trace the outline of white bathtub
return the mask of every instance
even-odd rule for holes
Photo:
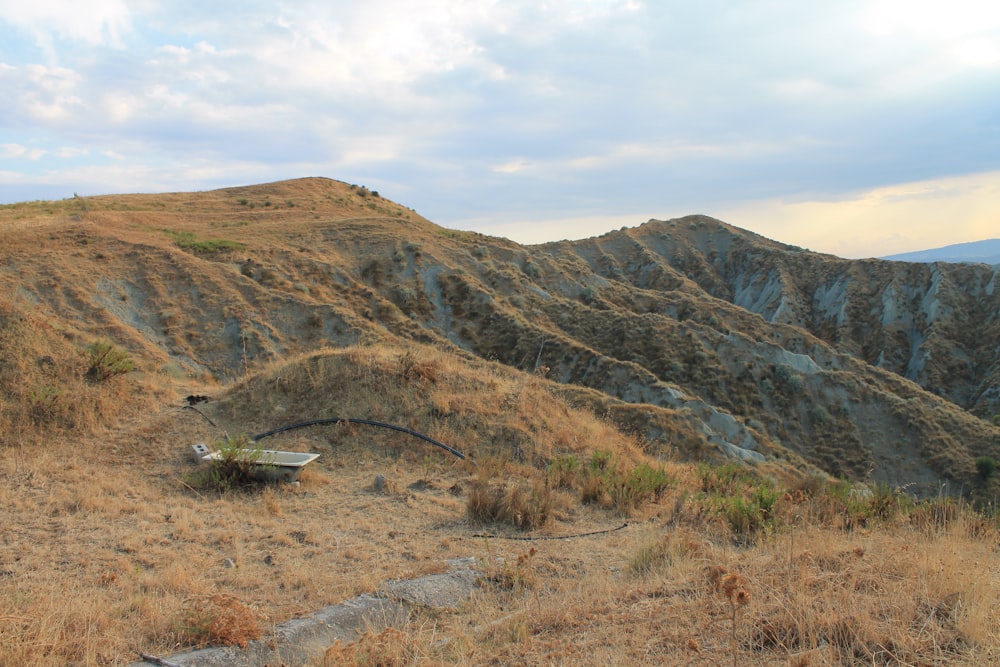
[[[321,455],[317,453],[309,453],[272,450],[243,449],[239,451],[255,464],[253,476],[262,481],[270,481],[291,482],[297,480],[303,467]],[[212,452],[200,457],[206,461],[218,460],[222,456],[217,452]]]

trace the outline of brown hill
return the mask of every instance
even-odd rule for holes
[[[279,359],[328,346],[411,341],[433,344],[462,358],[480,357],[544,376],[562,385],[573,402],[584,388],[597,391],[602,405],[632,406],[607,412],[643,440],[649,453],[694,458],[724,456],[797,468],[812,464],[835,475],[886,482],[936,494],[939,482],[969,488],[976,484],[976,457],[1000,457],[998,428],[984,419],[999,411],[1000,331],[995,273],[991,268],[843,260],[786,246],[702,216],[657,222],[585,240],[526,247],[501,239],[443,228],[363,187],[317,178],[198,193],[107,196],[0,207],[0,283],[14,306],[82,343],[104,337],[128,348],[145,372],[187,381],[230,382]]]
[[[865,296],[875,275],[912,300],[914,267],[849,262],[789,248],[704,217],[655,223],[583,241],[533,247],[440,227],[366,189],[320,178],[201,193],[113,196],[0,206],[0,505],[6,518],[0,553],[0,665],[122,665],[144,652],[162,656],[208,644],[244,644],[294,665],[277,625],[401,580],[444,571],[457,558],[479,571],[476,595],[456,610],[412,606],[408,622],[381,632],[383,617],[356,644],[309,642],[310,664],[550,664],[572,658],[582,664],[993,664],[1000,646],[995,567],[996,516],[939,494],[943,482],[981,502],[995,498],[1000,482],[978,457],[997,457],[997,428],[974,414],[990,399],[959,405],[941,395],[961,385],[921,385],[866,360],[892,299]],[[227,489],[188,458],[190,446],[320,417],[375,419],[417,431],[470,454],[465,461],[396,431],[343,423],[296,429],[263,441],[274,448],[320,453],[295,485]],[[987,354],[992,320],[959,294],[968,275],[944,272],[926,303],[937,319],[920,335],[954,355]],[[924,504],[885,484],[858,488],[824,478],[818,469],[936,495]],[[976,339],[944,321],[961,303],[982,327]],[[840,310],[846,315],[824,329],[804,316]],[[945,353],[916,346],[927,369]],[[209,397],[188,410],[185,395]]]

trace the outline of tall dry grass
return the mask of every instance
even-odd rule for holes
[[[639,441],[593,413],[558,400],[547,381],[433,348],[377,345],[305,355],[240,381],[195,412],[164,401],[140,419],[87,432],[53,429],[0,452],[0,504],[6,520],[0,560],[0,664],[107,665],[128,663],[141,651],[162,655],[211,642],[241,642],[285,620],[375,589],[384,579],[413,577],[443,569],[450,558],[476,556],[485,575],[473,598],[459,611],[416,610],[405,629],[333,647],[323,664],[913,664],[990,664],[1000,652],[1000,619],[994,605],[1000,573],[995,557],[996,522],[961,505],[865,505],[824,483],[780,492],[773,505],[761,502],[762,478],[743,469],[710,468],[646,459]],[[267,444],[322,453],[295,487],[273,487],[260,492],[192,490],[186,449],[193,443],[328,415],[361,417],[402,424],[476,455],[464,463],[425,443],[363,426],[314,427],[280,436]],[[625,529],[581,538],[520,540],[481,536],[558,537],[621,526],[623,513],[612,504],[584,503],[580,490],[557,488],[546,465],[558,456],[574,454],[582,459],[609,450],[620,462],[664,464],[673,482],[663,494],[633,509]],[[469,520],[469,497],[477,479],[543,484],[556,500],[544,525],[525,534]],[[742,539],[725,503],[738,496],[760,515],[751,539]],[[736,607],[716,582],[737,576],[749,603]],[[372,489],[376,474],[388,480],[379,493]]]
[[[482,594],[464,614],[435,624],[432,632],[417,619],[396,638],[395,657],[385,662],[358,658],[366,642],[360,643],[355,663],[334,661],[332,653],[323,664],[398,665],[427,664],[624,665],[629,664],[720,665],[992,665],[1000,656],[1000,617],[993,603],[998,588],[993,542],[970,537],[960,529],[918,541],[911,526],[894,526],[861,536],[826,526],[801,527],[794,547],[791,534],[780,534],[748,549],[713,543],[697,530],[682,529],[667,534],[655,528],[624,540],[609,560],[582,573],[566,566],[565,549],[540,543],[533,558],[531,586],[514,597],[506,589]],[[630,550],[634,553],[630,568],[618,569]],[[605,544],[595,548],[608,556]]]

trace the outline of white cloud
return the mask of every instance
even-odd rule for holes
[[[57,157],[65,159],[70,159],[88,156],[90,152],[87,148],[68,146],[61,146],[54,151],[54,153]]]
[[[140,111],[143,104],[142,100],[134,95],[121,91],[110,91],[102,96],[103,98],[100,103],[101,107],[106,114],[108,119],[114,124],[119,124],[127,122]]]
[[[70,118],[83,104],[78,88],[81,78],[76,71],[62,67],[31,64],[21,67],[5,67],[0,73],[5,80],[5,97],[0,103],[0,108],[8,114],[9,122],[16,118],[22,123],[36,123],[45,124]]]
[[[863,15],[863,25],[871,33],[882,38],[902,33],[909,33],[933,39],[954,38],[980,33],[1000,27],[1000,5],[990,0],[952,0],[944,4],[938,0],[878,0],[870,4]]]
[[[82,2],[75,0],[0,0],[0,15],[3,21],[13,25],[31,34],[41,43],[51,47],[53,36],[94,45],[123,46],[122,37],[130,26],[130,12],[124,0],[89,0]]]
[[[490,169],[496,173],[511,174],[519,172],[531,166],[530,161],[522,158],[519,158],[495,165]]]
[[[39,160],[47,153],[43,149],[31,148],[18,144],[0,144],[0,159],[16,159]]]
[[[1000,41],[982,37],[977,37],[961,41],[954,46],[954,53],[957,61],[962,64],[973,67],[993,68],[1000,67]]]

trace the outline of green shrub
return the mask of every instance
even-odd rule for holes
[[[261,485],[261,469],[268,469],[266,463],[260,463],[266,458],[262,456],[263,447],[245,434],[233,437],[228,436],[215,444],[216,458],[209,461],[208,467],[198,472],[192,480],[192,486],[197,488],[225,492],[235,489]]]
[[[574,454],[566,454],[558,456],[551,461],[547,468],[550,483],[557,488],[572,489],[578,487],[580,483],[581,465],[579,458]]]
[[[976,459],[975,465],[978,475],[982,481],[986,481],[990,479],[996,471],[998,465],[995,459],[991,457],[981,457]]]
[[[582,503],[605,503],[615,507],[619,512],[626,516],[643,503],[658,500],[674,480],[661,468],[655,468],[643,462],[632,468],[624,468],[618,465],[612,453],[599,450],[593,453],[586,466],[582,466],[577,476]],[[560,464],[565,470],[566,462]]]
[[[163,230],[166,234],[172,238],[177,246],[184,250],[190,251],[199,254],[213,254],[243,249],[246,245],[239,242],[223,239],[198,239],[195,234],[191,232],[171,230]]]
[[[616,472],[611,482],[609,493],[617,509],[624,514],[629,514],[642,503],[658,500],[673,481],[663,469],[654,468],[647,464],[643,463],[623,473]]]
[[[828,410],[823,405],[814,405],[810,410],[810,416],[813,422],[817,424],[825,424],[831,420],[831,416]]]
[[[697,470],[702,492],[723,495],[733,495],[746,485],[752,484],[755,480],[754,476],[742,466],[734,462],[729,462],[721,466],[715,466],[705,463],[699,463]]]
[[[801,393],[805,387],[805,381],[802,375],[795,373],[793,368],[787,365],[779,365],[774,369],[773,374],[777,387],[784,393],[789,396],[794,396]]]
[[[108,342],[100,341],[87,346],[88,366],[85,376],[92,381],[99,382],[107,380],[113,377],[125,374],[134,370],[135,366],[127,351],[117,347]]]
[[[28,394],[28,413],[36,426],[54,422],[65,416],[68,411],[68,405],[64,400],[62,391],[58,388],[46,385],[34,387]]]
[[[722,512],[727,521],[734,536],[741,543],[749,542],[759,533],[773,527],[774,517],[774,507],[780,495],[779,491],[769,483],[765,482],[755,487],[748,498],[738,494],[722,498]]]

